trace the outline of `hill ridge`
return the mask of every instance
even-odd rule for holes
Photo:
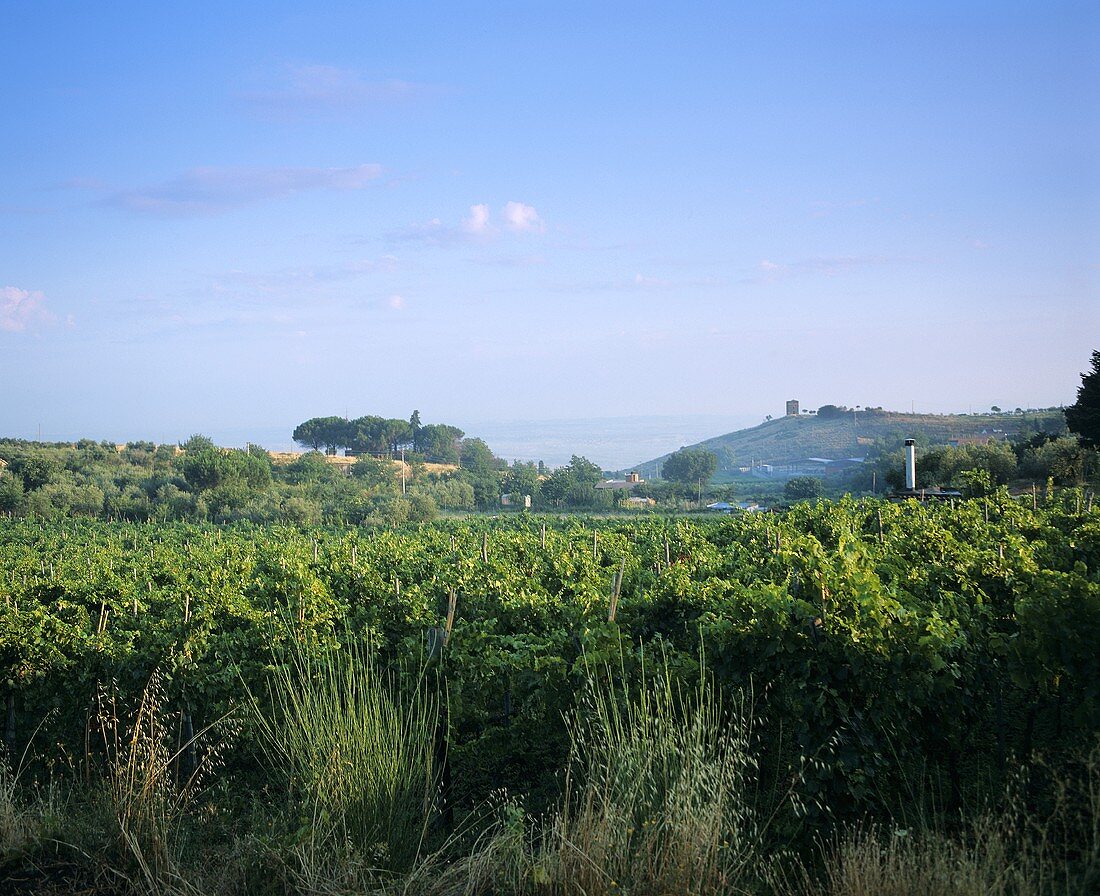
[[[891,446],[913,437],[922,445],[945,445],[956,439],[1011,438],[1030,431],[1060,431],[1064,429],[1064,417],[1060,408],[1047,408],[1018,413],[988,414],[927,414],[886,411],[848,411],[836,416],[824,417],[812,414],[790,415],[767,420],[755,426],[713,437],[685,447],[712,451],[718,458],[717,476],[732,475],[753,464],[789,465],[814,457],[836,460],[866,456],[879,446]],[[629,467],[651,478],[656,478],[661,465],[674,451]]]

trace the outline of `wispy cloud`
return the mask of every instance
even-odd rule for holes
[[[879,203],[879,197],[875,197],[868,199],[862,198],[835,200],[817,200],[810,203],[811,215],[818,218],[826,217],[840,211],[861,208]]]
[[[401,242],[418,242],[441,246],[468,243],[486,243],[500,236],[502,230],[494,221],[492,210],[486,202],[470,205],[468,212],[457,225],[448,225],[439,217],[387,235],[390,240]],[[500,210],[504,230],[513,233],[542,233],[546,228],[535,207],[520,202],[510,201]]]
[[[0,332],[22,332],[40,326],[51,324],[56,321],[56,316],[44,307],[45,297],[41,291],[31,291],[12,286],[0,287]]]
[[[656,277],[637,273],[632,276],[614,279],[582,282],[576,281],[561,283],[551,287],[556,291],[578,294],[589,292],[609,292],[629,294],[653,293],[677,290],[694,290],[705,291],[724,286],[724,281],[714,277],[700,277],[678,280]]]
[[[632,280],[632,285],[637,288],[652,289],[668,288],[674,285],[671,280],[647,276],[637,273]]]
[[[367,80],[354,70],[321,64],[287,65],[260,88],[238,92],[235,98],[252,111],[265,117],[292,118],[321,114],[353,112],[367,107],[406,102],[442,93],[441,87],[397,79]]]
[[[540,254],[524,254],[518,255],[502,254],[479,258],[479,263],[494,266],[508,268],[532,268],[544,266],[548,263],[545,256]]]
[[[786,262],[777,262],[763,258],[757,265],[757,275],[746,278],[743,282],[751,283],[780,281],[798,276],[816,275],[831,277],[849,273],[855,270],[868,267],[899,263],[915,263],[919,259],[881,256],[833,256],[829,257],[817,257]]]
[[[299,295],[303,289],[347,281],[380,273],[392,272],[398,268],[398,259],[393,255],[384,255],[377,259],[358,259],[337,264],[289,267],[267,272],[251,272],[240,270],[233,270],[221,275],[213,282],[213,290],[223,292],[244,288],[266,295],[277,295],[284,294]]]
[[[426,221],[411,225],[403,229],[389,232],[385,238],[391,242],[419,242],[436,245],[442,245],[456,241],[460,233],[459,228],[446,227],[440,218],[433,218]]]
[[[73,177],[61,182],[59,186],[64,189],[102,191],[109,187],[102,179],[91,177]]]
[[[315,190],[349,191],[367,188],[382,175],[382,166],[373,163],[344,168],[290,168],[205,167],[192,169],[173,179],[142,189],[118,191],[106,197],[102,203],[136,213],[166,217],[184,217],[210,215],[268,200],[284,198],[303,192]]]

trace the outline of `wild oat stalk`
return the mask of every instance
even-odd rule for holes
[[[0,753],[0,856],[17,852],[23,849],[32,838],[35,826],[34,816],[21,802],[18,791],[18,777],[12,770],[6,758]]]
[[[549,883],[551,892],[709,894],[734,892],[754,853],[756,829],[753,793],[755,764],[748,750],[749,720],[742,703],[727,714],[714,690],[704,682],[694,693],[683,693],[664,669],[636,689],[606,682],[589,690],[573,727],[574,747],[560,811],[552,818],[531,872],[533,881]]]
[[[217,750],[209,751],[188,780],[178,780],[178,759],[193,743],[178,745],[175,723],[179,716],[165,709],[166,698],[159,675],[154,673],[142,694],[138,707],[130,718],[120,718],[112,700],[101,694],[99,720],[107,753],[107,796],[109,811],[118,840],[116,857],[107,857],[112,871],[134,889],[152,894],[193,894],[199,891],[182,869],[183,835],[187,811],[205,767],[216,759]],[[206,734],[208,729],[196,735],[196,739]]]

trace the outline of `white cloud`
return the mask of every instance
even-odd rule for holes
[[[759,264],[759,268],[763,271],[772,271],[779,270],[782,266],[763,258]]]
[[[490,210],[487,204],[476,204],[470,207],[469,213],[462,223],[462,229],[468,233],[478,235],[484,235],[491,231],[490,217],[491,215]]]
[[[41,291],[30,291],[12,286],[0,287],[0,331],[11,332],[21,332],[37,325],[51,324],[57,317],[43,307],[46,298]]]
[[[371,163],[345,168],[281,168],[207,167],[192,169],[175,178],[149,188],[116,192],[105,199],[103,203],[138,213],[172,217],[216,214],[234,208],[272,199],[285,198],[301,192],[324,189],[342,192],[367,188],[382,175],[382,166]]]
[[[510,201],[504,206],[503,215],[507,226],[510,230],[540,232],[545,228],[535,208],[520,202]]]
[[[398,294],[393,294],[387,299],[388,306],[395,311],[400,311],[404,309],[406,304],[406,301],[404,297]]]
[[[483,244],[501,238],[501,227],[494,223],[493,214],[488,203],[479,203],[470,206],[467,214],[457,226],[446,224],[437,217],[389,235],[390,239],[400,241],[416,241],[439,246],[445,246],[475,243]],[[544,224],[534,207],[518,202],[508,202],[502,210],[503,228],[514,233],[544,231]]]

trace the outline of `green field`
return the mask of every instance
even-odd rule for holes
[[[0,654],[7,710],[5,737],[10,763],[0,787],[0,886],[21,892],[354,893],[370,891],[515,893],[860,892],[829,881],[847,867],[897,880],[944,873],[937,862],[963,862],[976,881],[998,872],[1005,892],[1084,892],[1100,871],[1096,830],[1096,742],[1100,719],[1100,511],[1078,490],[1030,502],[1007,497],[937,506],[846,500],[712,521],[521,518],[450,521],[404,528],[344,529],[0,520]]]

